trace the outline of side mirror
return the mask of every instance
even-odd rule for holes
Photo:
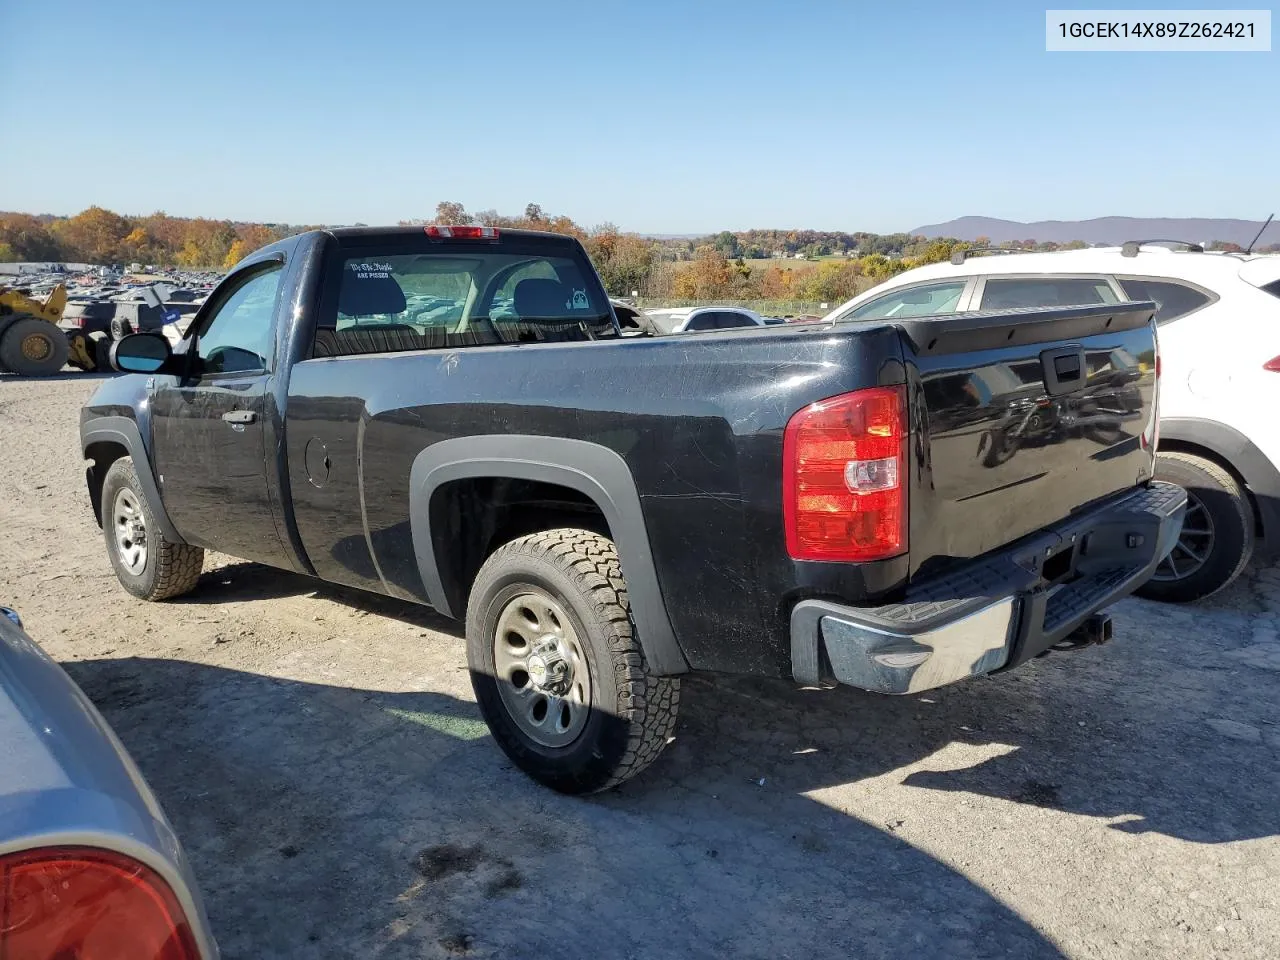
[[[109,356],[110,365],[115,370],[128,373],[154,373],[167,366],[172,357],[171,348],[167,340],[162,334],[150,333],[134,333],[123,338],[112,345]]]

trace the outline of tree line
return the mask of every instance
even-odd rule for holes
[[[308,227],[172,217],[160,212],[145,216],[124,216],[95,205],[71,217],[38,216],[21,213],[0,213],[0,262],[83,262],[102,265],[138,263],[193,269],[228,269],[251,251]]]
[[[550,231],[574,236],[583,243],[610,294],[651,299],[840,302],[910,267],[947,260],[955,249],[991,247],[987,238],[966,241],[897,234],[803,230],[769,230],[725,231],[701,237],[649,237],[622,231],[611,222],[587,228],[565,215],[550,213],[532,202],[518,215],[505,215],[491,209],[469,213],[460,202],[442,201],[431,217],[403,220],[401,224],[473,224]],[[171,217],[162,212],[129,217],[96,206],[70,217],[0,212],[0,261],[52,261],[122,264],[137,262],[163,267],[226,270],[254,249],[313,227]],[[1081,240],[1061,244],[1030,239],[999,245],[1006,248],[1033,251],[1083,248]],[[1233,244],[1214,243],[1210,249],[1240,249]]]

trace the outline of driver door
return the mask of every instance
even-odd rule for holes
[[[244,559],[278,564],[281,549],[268,491],[264,427],[266,394],[272,375],[275,314],[284,265],[277,261],[256,264],[223,282],[188,349],[194,353],[187,377],[157,376],[151,404],[154,457],[163,503],[176,530],[188,542]]]

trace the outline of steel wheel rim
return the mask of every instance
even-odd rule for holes
[[[1152,577],[1155,581],[1170,582],[1182,580],[1191,576],[1202,568],[1210,555],[1214,545],[1215,537],[1212,520],[1202,501],[1188,491],[1187,508],[1179,538],[1170,554],[1160,563]]]
[[[145,570],[147,562],[147,545],[145,520],[140,501],[134,492],[126,488],[119,491],[114,499],[112,513],[113,530],[118,556],[122,565],[133,575],[139,575]]]
[[[522,732],[538,744],[559,749],[570,745],[583,731],[591,710],[591,677],[583,645],[562,605],[540,589],[528,588],[505,604],[497,619],[493,639],[495,678],[503,705]]]
[[[25,358],[34,361],[40,361],[49,357],[53,353],[52,341],[43,334],[33,333],[26,336],[21,343],[21,352]]]

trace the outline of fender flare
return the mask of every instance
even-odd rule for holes
[[[410,519],[416,560],[430,604],[441,613],[457,618],[462,612],[453,610],[440,577],[430,526],[430,503],[437,489],[454,480],[487,477],[519,479],[552,483],[571,488],[590,498],[601,509],[617,547],[639,640],[652,673],[665,676],[689,671],[688,664],[679,646],[662,596],[639,497],[629,466],[617,453],[598,444],[574,439],[523,435],[486,435],[441,440],[419,453],[411,466]]]
[[[1175,441],[1199,447],[1209,451],[1236,471],[1244,481],[1257,505],[1262,524],[1264,546],[1269,550],[1280,549],[1280,469],[1251,441],[1240,432],[1227,425],[1211,420],[1195,418],[1162,418],[1160,422],[1160,441]]]
[[[89,458],[87,451],[92,444],[107,442],[123,446],[135,464],[138,479],[153,515],[166,540],[177,543],[186,543],[171,523],[163,504],[146,448],[143,443],[140,431],[135,421],[126,417],[113,416],[92,419],[81,426],[81,448],[85,458]]]

